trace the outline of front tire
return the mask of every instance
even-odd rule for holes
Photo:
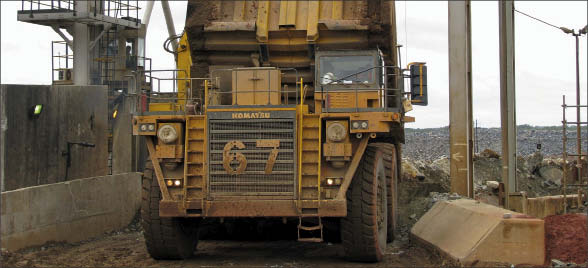
[[[148,253],[155,259],[185,259],[193,256],[198,240],[197,234],[198,230],[199,219],[179,218],[163,218],[159,217],[159,202],[161,199],[161,192],[157,180],[153,171],[153,166],[150,160],[145,166],[142,182],[141,223]]]
[[[399,152],[397,145],[386,143],[374,143],[373,146],[376,146],[382,150],[384,154],[384,161],[386,177],[386,182],[388,187],[387,191],[388,219],[387,226],[388,224],[387,233],[387,242],[390,243],[395,239],[397,229],[398,217],[397,209],[398,207],[398,173],[398,160],[400,159]]]
[[[357,170],[349,188],[346,194],[347,202],[347,217],[341,219],[341,236],[346,258],[351,261],[372,262],[380,261],[383,257],[386,247],[388,223],[388,209],[386,176],[383,150],[377,146],[373,145],[369,145],[365,152],[360,165]]]

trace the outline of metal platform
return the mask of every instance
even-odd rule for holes
[[[94,5],[88,12],[75,11],[76,1],[47,1],[23,0],[21,6],[21,10],[18,11],[17,16],[18,21],[27,22],[41,25],[50,26],[58,25],[63,28],[77,23],[83,23],[93,25],[114,24],[136,29],[140,28],[141,24],[138,18],[138,5],[133,5],[129,2],[137,2],[135,1],[120,0],[110,1],[93,1]]]

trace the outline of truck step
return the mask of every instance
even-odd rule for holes
[[[323,242],[323,227],[321,218],[316,214],[302,214],[299,218],[299,223],[297,227],[298,231],[298,241],[305,242]],[[303,217],[315,217],[318,221],[318,225],[314,225],[315,223],[309,223],[313,225],[307,226],[303,225]]]
[[[322,227],[322,225],[310,226],[305,226],[299,225],[298,228],[305,231],[311,231],[320,230]]]
[[[321,238],[298,238],[298,241],[301,242],[311,242],[318,243],[323,242],[323,239]]]

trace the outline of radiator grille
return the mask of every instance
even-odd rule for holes
[[[295,185],[295,118],[289,118],[251,119],[234,120],[230,119],[209,119],[209,189],[211,196],[294,196]],[[247,163],[246,169],[242,174],[236,175],[228,174],[223,165],[223,150],[226,144],[232,141],[239,141],[246,145],[244,149],[232,148],[232,153],[240,152],[246,157]],[[265,170],[272,148],[262,147],[257,147],[258,140],[279,140],[278,154],[271,173],[266,175]],[[238,165],[238,161],[233,161],[230,166],[236,170]]]

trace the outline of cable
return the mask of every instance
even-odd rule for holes
[[[526,16],[533,19],[543,23],[550,26],[561,30],[561,27],[559,27],[549,23],[537,18],[525,13],[515,9],[514,11]]]
[[[173,54],[178,54],[176,53],[180,52],[178,47],[178,50],[175,50],[169,47],[174,40],[178,40],[182,38],[183,33],[178,35],[168,37],[164,42],[163,47],[166,52]]]

